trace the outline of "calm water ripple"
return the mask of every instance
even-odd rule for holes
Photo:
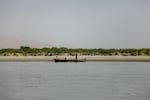
[[[150,100],[150,63],[142,62],[144,63],[138,62],[95,62],[77,63],[79,64],[73,63],[64,63],[42,62],[0,62],[0,100]]]

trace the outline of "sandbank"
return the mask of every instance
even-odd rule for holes
[[[116,61],[127,62],[150,62],[150,56],[78,56],[78,59],[86,59],[86,61],[107,61],[111,62],[115,61],[118,62]],[[1,62],[6,61],[55,61],[53,60],[57,57],[55,56],[0,56],[0,60]],[[66,57],[66,59],[75,59],[75,58],[74,56],[57,56],[58,59],[64,59]]]

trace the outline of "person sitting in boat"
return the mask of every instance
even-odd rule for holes
[[[65,60],[67,60],[66,56],[64,59]]]

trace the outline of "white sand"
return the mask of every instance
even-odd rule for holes
[[[86,61],[134,61],[143,62],[141,61],[145,62],[143,61],[148,62],[150,62],[150,56],[78,56],[78,59],[86,59]],[[0,61],[52,61],[57,57],[55,56],[0,56]],[[58,57],[56,58],[63,59],[66,57],[68,59],[75,59],[75,56],[57,56]]]

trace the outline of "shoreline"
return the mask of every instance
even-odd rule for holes
[[[81,59],[86,59],[87,62],[91,62],[89,61],[94,62],[150,62],[150,56],[78,56],[79,61]],[[35,61],[55,61],[53,60],[57,57],[55,56],[0,56],[0,62],[8,62],[15,61],[13,62],[18,61],[30,61],[28,62],[32,61],[30,62]],[[75,60],[75,56],[61,56],[57,56],[58,59],[64,59],[66,57],[66,59],[68,59]]]

